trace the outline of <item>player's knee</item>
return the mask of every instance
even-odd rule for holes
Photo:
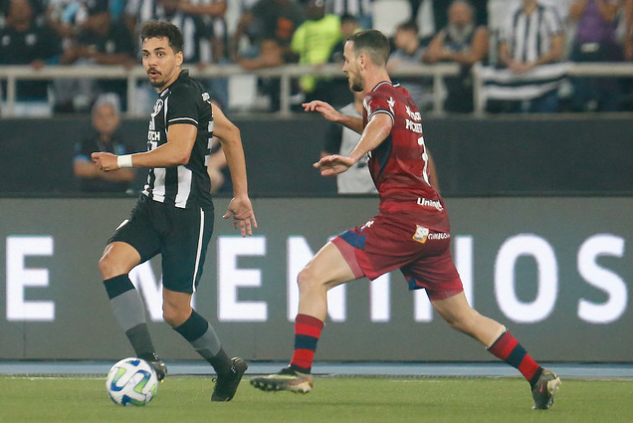
[[[163,307],[163,317],[164,321],[168,323],[170,326],[175,327],[180,326],[179,321],[179,314],[177,310],[173,308],[169,307]]]
[[[171,306],[164,303],[163,306],[163,317],[164,321],[174,328],[179,326],[183,324],[188,318],[191,314],[191,310],[189,309],[186,310]]]
[[[109,255],[106,254],[100,259],[98,264],[99,270],[102,275],[103,279],[106,280],[125,273],[118,262],[112,259]]]
[[[320,285],[317,278],[315,274],[309,266],[299,272],[297,279],[298,286],[300,292],[305,292],[314,289]]]

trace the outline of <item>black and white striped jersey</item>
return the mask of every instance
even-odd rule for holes
[[[372,0],[326,0],[326,11],[340,16],[344,14],[348,14],[358,18],[363,16],[372,15],[372,6],[371,4]]]
[[[160,93],[150,117],[148,132],[148,152],[167,142],[167,132],[170,125],[181,124],[189,124],[197,126],[197,134],[188,164],[164,168],[153,168],[149,170],[147,182],[142,193],[155,201],[171,205],[180,208],[203,207],[212,204],[210,189],[210,179],[207,173],[207,163],[209,158],[213,131],[213,119],[210,96],[201,83],[195,79],[189,77],[187,70],[183,70],[176,81]]]
[[[500,38],[500,42],[504,42],[508,44],[509,52],[512,59],[523,62],[534,62],[541,56],[549,52],[551,48],[551,36],[563,34],[564,28],[555,8],[539,3],[535,11],[528,15],[523,12],[522,8],[518,8],[507,17],[501,31]]]
[[[219,54],[213,51],[213,44],[209,41],[212,38],[221,42],[224,47],[228,41],[228,32],[225,17],[213,17],[204,15],[186,14],[179,10],[168,12],[159,0],[128,0],[125,9],[125,15],[136,20],[136,33],[140,34],[142,23],[152,20],[166,21],[175,25],[182,31],[184,42],[184,53],[185,63],[210,63]],[[225,0],[188,0],[195,5],[203,5],[215,3],[225,3]],[[225,52],[227,48],[223,47],[221,51]]]

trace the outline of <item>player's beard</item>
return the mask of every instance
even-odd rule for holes
[[[161,73],[157,73],[156,77],[153,78],[149,73],[151,71],[157,71],[154,69],[150,69],[147,71],[148,75],[148,79],[151,85],[156,88],[161,88],[163,87],[165,82],[163,78]]]
[[[357,78],[357,79],[350,75],[349,80],[349,89],[355,92],[362,92],[364,89],[364,84],[362,80],[363,79]]]
[[[156,78],[157,79],[152,79],[150,76],[149,80],[150,84],[154,87],[157,88],[162,88],[164,85],[164,81],[160,79]]]

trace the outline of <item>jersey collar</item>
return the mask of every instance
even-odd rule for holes
[[[376,91],[379,87],[386,84],[391,86],[395,85],[388,81],[381,81],[371,90],[372,92]]]
[[[170,85],[164,89],[159,93],[159,97],[164,97],[165,94],[168,93],[170,88],[177,82],[189,77],[189,70],[187,69],[182,69],[177,79]]]

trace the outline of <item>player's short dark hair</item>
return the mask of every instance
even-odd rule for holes
[[[141,33],[141,41],[143,42],[148,39],[153,38],[167,38],[170,46],[175,53],[183,52],[184,44],[182,33],[178,27],[168,22],[154,20],[143,23]]]
[[[390,49],[389,42],[383,33],[377,30],[371,29],[358,32],[350,36],[347,40],[354,43],[354,52],[357,56],[362,53],[367,54],[375,65],[380,66],[385,66],[389,57]]]

